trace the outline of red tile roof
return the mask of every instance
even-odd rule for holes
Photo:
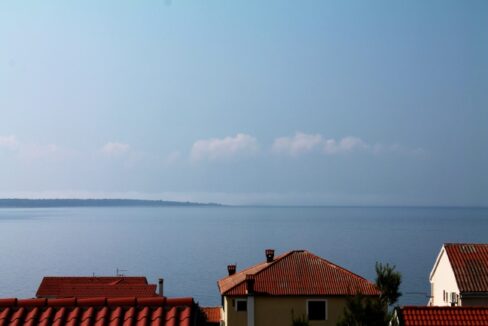
[[[461,293],[466,292],[488,292],[488,244],[476,244],[456,243],[458,244],[449,243],[444,245],[448,257],[455,275],[458,287]]]
[[[461,326],[468,325],[472,326],[479,325],[488,326],[488,307],[447,307],[425,306],[406,306],[396,310],[401,326]]]
[[[358,293],[366,295],[379,295],[378,289],[369,281],[347,270],[309,252],[302,250],[295,250],[284,254],[269,262],[264,262],[219,280],[218,284],[221,294],[235,296],[246,295],[246,278],[254,280],[254,290],[255,294],[278,295],[354,295]]]
[[[103,296],[106,297],[144,297],[157,296],[156,291],[157,286],[154,284],[148,284],[146,277],[123,277],[44,277],[40,285],[36,294],[37,297],[57,298],[74,297],[82,298]]]
[[[130,326],[134,325],[191,326],[194,315],[195,305],[192,298],[186,298],[168,299],[161,297],[137,298],[93,298],[79,299],[75,298],[63,299],[28,299],[22,300],[14,299],[0,299],[0,326],[14,325],[45,326],[52,325],[61,326],[66,325],[79,326],[103,325],[107,326],[118,325]]]
[[[220,323],[221,319],[221,311],[222,307],[202,307],[201,309],[205,315],[208,323],[216,323],[216,324]]]

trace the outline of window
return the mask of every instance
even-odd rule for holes
[[[326,320],[327,315],[326,312],[327,308],[327,304],[326,300],[308,300],[307,303],[307,311],[308,319],[311,320]]]
[[[236,311],[247,311],[247,300],[243,299],[236,299],[235,303],[235,307]]]

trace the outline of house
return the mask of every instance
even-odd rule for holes
[[[67,325],[74,326],[116,325],[133,326],[145,325],[176,326],[203,326],[199,313],[200,310],[192,298],[171,298],[160,297],[138,298],[75,298],[53,299],[40,298],[34,299],[0,299],[0,325],[4,326],[15,325],[46,326],[52,325],[61,326]]]
[[[422,306],[407,306],[395,309],[393,318],[389,325],[394,326],[416,326],[420,325],[425,326],[478,326],[484,326],[488,325],[488,307],[451,307],[447,306],[443,307],[431,306],[432,307]]]
[[[48,276],[44,277],[36,293],[36,298],[62,298],[75,297],[79,298],[100,297],[108,297],[112,298],[119,297],[153,297],[158,296],[156,292],[157,286],[154,284],[149,284],[146,277],[130,277],[124,276],[106,277],[108,276],[100,277],[65,277],[67,276],[59,277]],[[162,288],[163,280],[159,279],[159,297],[162,296]]]
[[[274,257],[274,250],[270,249],[265,251],[266,261],[238,272],[235,265],[228,265],[228,276],[218,281],[218,286],[222,297],[223,307],[223,325],[228,326],[287,326],[291,325],[293,316],[297,318],[305,317],[310,321],[310,325],[317,326],[335,325],[343,313],[348,298],[357,294],[374,297],[379,297],[379,292],[375,285],[363,278],[347,270],[305,250],[296,250]]]
[[[430,275],[431,293],[431,297],[429,301],[429,306],[488,306],[488,244],[447,243],[441,249]]]

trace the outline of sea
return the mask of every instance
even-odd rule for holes
[[[0,208],[0,297],[33,298],[43,276],[111,276],[117,273],[129,276],[146,276],[151,283],[157,283],[158,278],[164,278],[164,295],[172,297],[192,296],[203,306],[214,306],[222,303],[216,281],[227,275],[227,264],[236,264],[239,270],[263,261],[265,248],[275,249],[277,255],[290,250],[305,249],[370,280],[375,280],[375,262],[392,264],[402,275],[400,305],[426,305],[430,292],[429,275],[443,243],[458,242],[488,243],[488,208],[335,207],[100,207],[68,208]]]

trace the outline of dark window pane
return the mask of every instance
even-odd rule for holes
[[[326,318],[326,302],[324,301],[308,301],[308,319],[311,320],[325,320]]]
[[[247,311],[247,301],[242,300],[238,300],[237,302],[236,300],[237,307],[237,311]]]

